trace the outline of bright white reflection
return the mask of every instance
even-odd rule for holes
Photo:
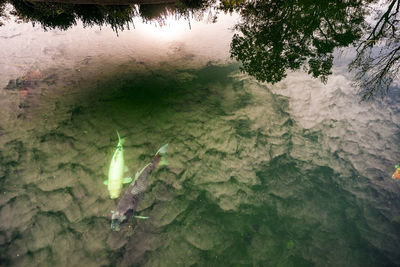
[[[152,63],[170,61],[177,63],[179,59],[185,60],[178,64],[201,64],[209,62],[224,62],[230,59],[229,48],[233,33],[232,28],[238,20],[238,16],[220,13],[215,23],[210,22],[207,15],[200,19],[195,19],[190,14],[188,19],[183,16],[179,18],[173,15],[167,16],[161,21],[143,22],[143,18],[139,17],[134,19],[134,26],[117,33],[108,25],[88,27],[84,27],[83,23],[79,22],[67,30],[53,29],[44,30],[38,22],[34,26],[30,23],[18,23],[16,18],[11,15],[9,20],[0,28],[0,47],[5,48],[0,50],[0,88],[5,87],[10,79],[21,76],[29,70],[42,70],[55,67],[62,67],[74,70],[81,70],[86,66],[95,67],[96,63],[118,66],[127,61]]]
[[[183,19],[177,20],[171,16],[170,16],[164,20],[162,26],[156,22],[147,23],[143,23],[140,18],[134,19],[135,28],[136,30],[145,34],[146,35],[159,41],[169,41],[176,40],[186,33],[190,32],[190,28],[189,21]]]

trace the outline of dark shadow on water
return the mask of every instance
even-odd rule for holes
[[[207,87],[209,81],[217,81],[223,87],[233,80],[227,75],[238,69],[239,66],[234,64],[226,66],[208,66],[199,70],[192,69],[170,71],[161,69],[151,71],[150,73],[133,73],[118,75],[109,80],[103,81],[101,87],[93,93],[99,92],[104,95],[103,100],[109,102],[114,102],[118,99],[135,107],[141,108],[145,106],[151,107],[152,109],[162,111],[166,106],[171,107],[171,101],[182,104],[186,102],[200,101],[199,104],[201,104],[202,95],[205,98],[209,97],[210,92]]]

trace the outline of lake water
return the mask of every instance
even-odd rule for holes
[[[19,21],[11,15],[0,30],[0,266],[399,266],[400,259],[400,182],[390,178],[400,157],[400,90],[394,87],[386,97],[362,102],[345,66],[353,55],[352,50],[335,54],[333,73],[325,84],[301,71],[290,71],[285,79],[275,84],[263,83],[240,71],[240,63],[230,58],[230,45],[240,16],[209,9],[203,17],[187,19],[167,16],[162,24],[134,19],[134,26],[117,33],[109,25],[87,27],[80,21],[67,29],[43,29],[40,24]],[[125,160],[131,176],[150,161],[160,146],[169,142],[168,166],[154,171],[145,197],[138,210],[138,215],[149,216],[147,220],[132,219],[117,232],[110,230],[110,217],[119,200],[111,200],[104,182],[107,178],[109,164],[117,142],[117,129],[125,141]],[[217,22],[212,21],[213,15],[218,15]]]

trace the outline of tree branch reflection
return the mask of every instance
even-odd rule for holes
[[[399,14],[400,4],[399,0],[386,1],[387,6],[379,13],[375,19],[377,22],[373,27],[366,32],[366,38],[359,41],[357,48],[357,53],[355,58],[349,66],[350,70],[355,71],[355,84],[361,88],[364,99],[369,99],[376,95],[386,95],[394,81],[399,80],[400,58],[400,32],[399,27],[400,19]]]
[[[286,77],[288,71],[302,69],[312,76],[326,82],[332,71],[334,50],[352,46],[356,48],[356,55],[349,67],[355,74],[355,84],[360,87],[363,98],[367,99],[379,95],[384,95],[399,77],[398,72],[400,68],[399,21],[400,0],[380,0],[381,7],[377,5],[378,0],[323,0],[319,1],[301,0],[223,0],[219,2],[212,0],[133,0],[143,3],[138,5],[129,4],[129,0],[54,0],[58,3],[42,2],[31,2],[23,0],[0,0],[0,16],[5,16],[4,9],[6,3],[12,4],[14,8],[13,14],[23,20],[41,24],[43,28],[59,28],[64,30],[76,24],[78,20],[82,21],[84,26],[109,25],[117,32],[128,28],[134,17],[141,17],[145,23],[155,22],[162,26],[169,17],[192,19],[200,20],[213,9],[209,22],[215,22],[219,12],[240,14],[241,20],[235,27],[236,32],[231,43],[231,57],[242,63],[242,70],[262,81],[276,83]],[[102,1],[128,3],[125,5],[79,5],[79,1]],[[371,14],[376,14],[372,23],[366,21]],[[143,5],[147,1],[157,4]]]
[[[364,19],[366,11],[362,1],[308,1],[304,0],[280,1],[273,1],[249,1],[239,9],[242,20],[236,27],[240,34],[235,34],[231,46],[232,57],[242,62],[244,70],[258,79],[264,81],[275,83],[286,77],[287,70],[296,70],[302,67],[314,77],[319,77],[324,83],[331,72],[333,61],[333,52],[335,48],[346,47],[353,43],[361,37],[363,27],[365,27]]]

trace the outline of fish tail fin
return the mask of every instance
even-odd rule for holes
[[[168,144],[163,145],[158,151],[157,150],[156,156],[159,155],[161,156],[161,159],[160,166],[167,165],[168,165],[168,160],[167,162],[166,157],[168,146]]]
[[[140,216],[136,215],[138,216],[134,216],[135,218],[140,219],[147,219],[150,217],[144,216]]]
[[[120,144],[123,145],[125,141],[125,139],[120,137],[118,130],[117,131],[116,130],[119,141]]]

